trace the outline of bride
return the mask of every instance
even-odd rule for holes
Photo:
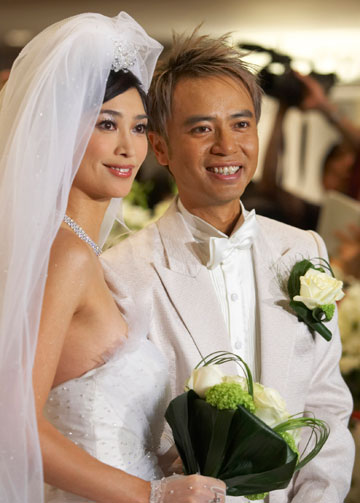
[[[98,14],[82,14],[50,26],[27,45],[16,60],[0,99],[0,229],[2,244],[0,257],[1,291],[0,374],[1,440],[0,501],[8,503],[40,503],[43,499],[42,477],[46,480],[45,502],[165,502],[220,502],[224,500],[224,482],[198,475],[163,478],[154,453],[159,446],[167,397],[167,364],[145,336],[146,313],[137,313],[136,300],[122,299],[126,320],[118,310],[105,283],[99,258],[100,246],[111,226],[119,199],[127,194],[147,151],[145,97],[160,48],[127,13],[120,13],[116,18],[108,18]]]

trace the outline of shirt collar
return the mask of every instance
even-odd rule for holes
[[[239,199],[239,203],[241,208],[241,213],[232,232],[230,236],[215,228],[215,227],[199,217],[190,213],[184,206],[179,197],[177,200],[177,206],[195,240],[198,241],[208,241],[211,237],[215,237],[228,238],[236,235],[240,230],[242,225],[246,220],[251,213],[255,212],[255,209],[251,212],[247,211],[241,201]],[[243,222],[242,216],[245,218]]]

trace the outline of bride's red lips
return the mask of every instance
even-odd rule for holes
[[[111,173],[115,176],[122,178],[127,178],[131,177],[132,173],[132,171],[135,167],[134,165],[130,165],[104,164],[105,167],[108,168]]]
[[[109,164],[104,164],[105,166],[109,168],[122,169],[132,169],[136,166],[132,165],[127,165]]]

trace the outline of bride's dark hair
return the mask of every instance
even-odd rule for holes
[[[146,94],[142,88],[140,82],[136,76],[130,71],[126,72],[122,70],[117,71],[111,70],[107,81],[106,86],[103,102],[109,101],[116,96],[125,92],[131,88],[135,88],[139,93],[143,103],[145,111],[147,107],[147,98]]]

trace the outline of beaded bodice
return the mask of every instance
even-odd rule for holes
[[[159,445],[164,423],[164,413],[168,402],[167,367],[163,358],[153,344],[145,338],[134,342],[128,341],[122,349],[105,364],[81,376],[56,387],[51,392],[45,407],[45,414],[52,424],[68,438],[98,459],[105,463],[147,480],[158,478],[161,474],[157,464],[157,459],[154,453]],[[88,501],[76,496],[71,495],[47,486],[46,502],[73,502]]]

